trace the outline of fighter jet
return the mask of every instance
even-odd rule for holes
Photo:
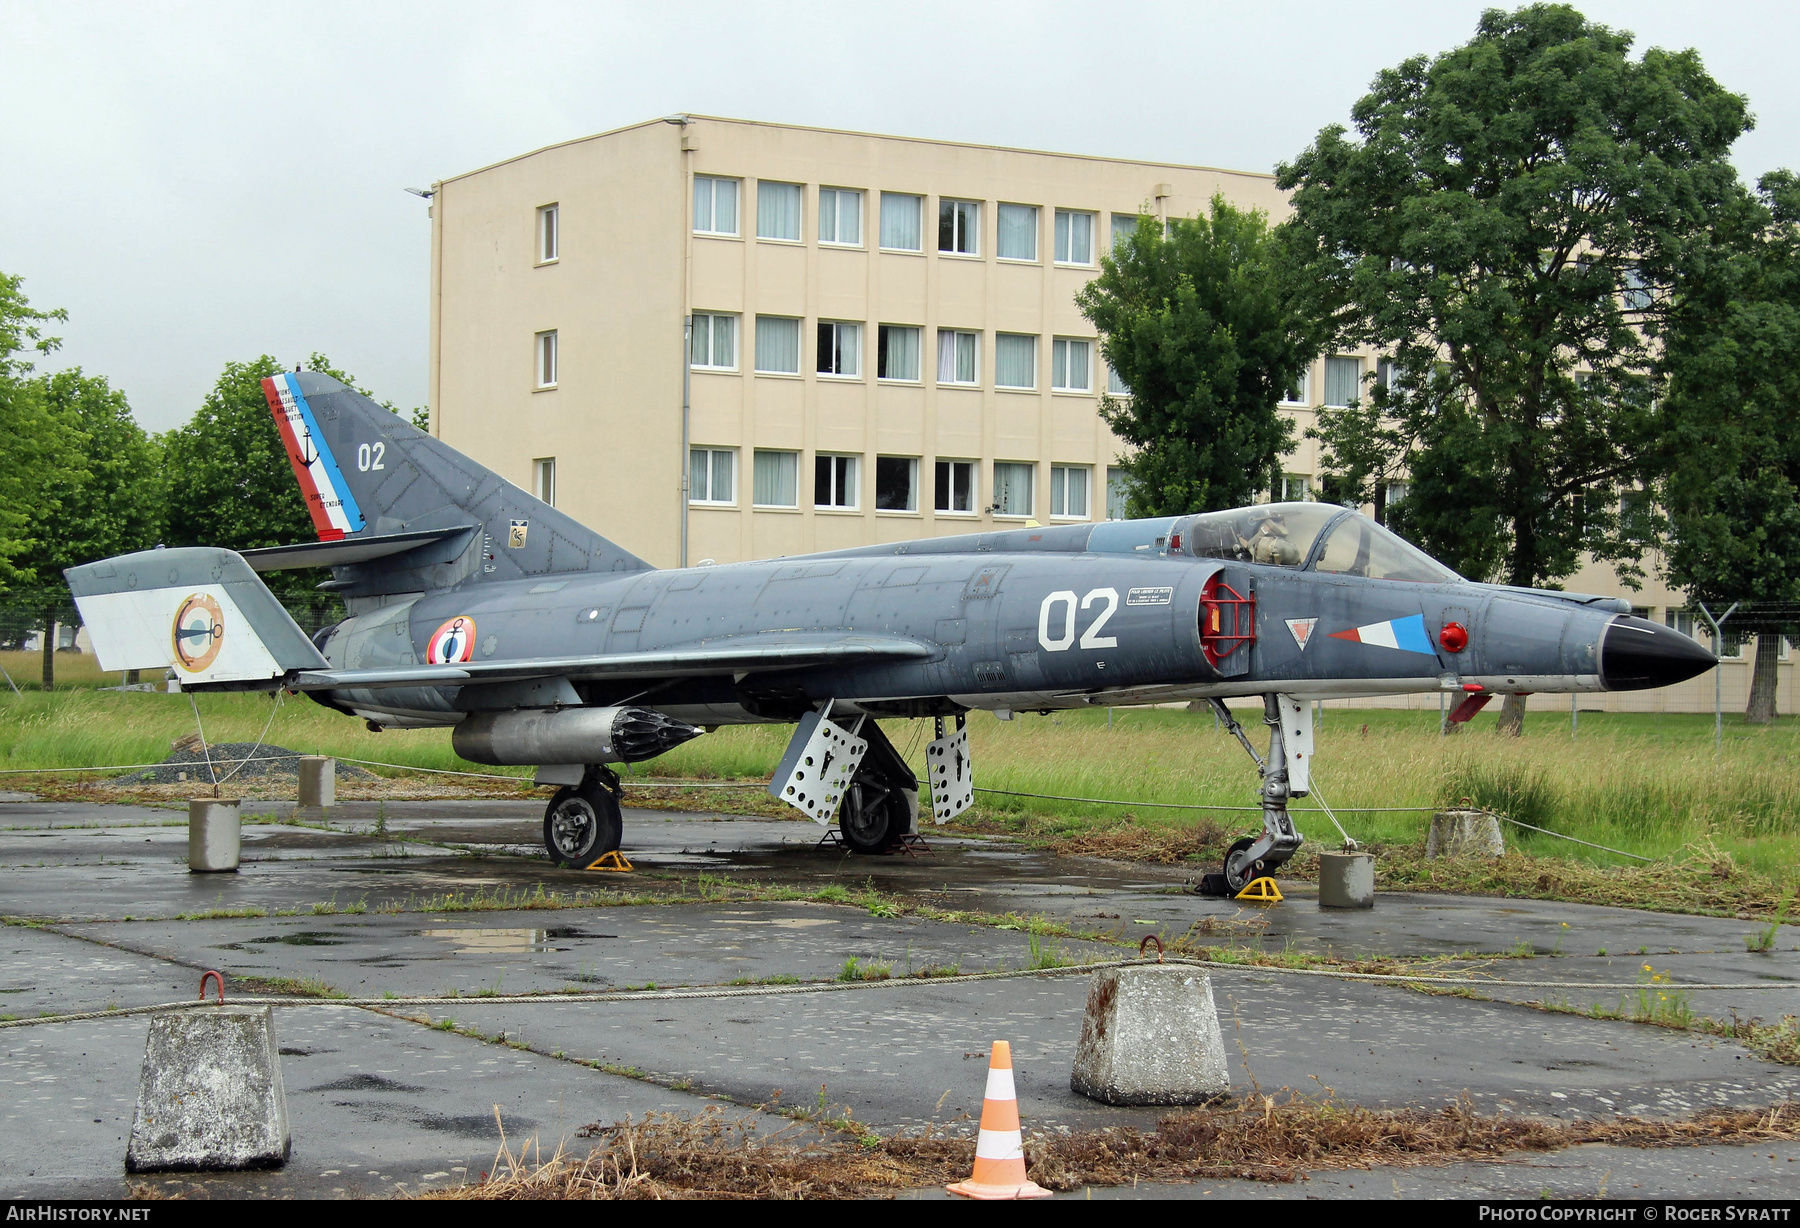
[[[158,549],[74,567],[65,574],[105,670],[170,668],[184,691],[288,690],[379,727],[451,726],[455,751],[478,764],[535,766],[537,783],[557,787],[544,815],[544,844],[555,862],[585,868],[622,842],[619,764],[647,760],[720,725],[764,722],[796,725],[769,789],[864,853],[885,852],[915,833],[922,802],[939,824],[966,810],[974,794],[965,716],[1204,699],[1251,754],[1261,775],[1262,831],[1232,845],[1220,872],[1230,892],[1285,863],[1303,843],[1287,804],[1310,791],[1313,700],[1445,691],[1459,700],[1452,720],[1465,720],[1495,695],[1644,689],[1682,681],[1717,664],[1692,638],[1634,616],[1623,600],[1469,582],[1354,509],[1292,501],[1186,516],[992,531],[718,566],[658,569],[333,379],[301,371],[264,380],[265,395],[320,540],[260,550]],[[259,572],[327,566],[349,616],[308,639],[258,577]],[[923,783],[881,730],[882,718],[933,718]],[[1259,755],[1223,701],[1261,696],[1269,746]]]

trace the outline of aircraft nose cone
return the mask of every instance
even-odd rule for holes
[[[1717,665],[1717,659],[1712,652],[1685,634],[1634,616],[1618,616],[1606,628],[1600,655],[1600,672],[1603,685],[1610,690],[1650,689],[1685,681]]]

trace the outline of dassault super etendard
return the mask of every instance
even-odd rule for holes
[[[1182,517],[1000,530],[731,565],[659,570],[329,377],[301,371],[264,380],[265,394],[320,540],[239,554],[219,548],[158,549],[86,564],[65,573],[105,670],[171,668],[185,690],[291,690],[378,727],[452,726],[455,750],[480,764],[536,766],[538,783],[559,786],[545,813],[545,846],[560,863],[585,867],[621,843],[620,785],[611,765],[649,759],[717,725],[752,722],[797,724],[770,791],[825,825],[835,819],[852,850],[880,853],[915,830],[923,788],[931,816],[944,823],[972,801],[966,715],[1195,699],[1209,701],[1250,750],[1223,700],[1260,695],[1270,743],[1260,757],[1263,830],[1234,844],[1222,869],[1228,890],[1284,863],[1302,843],[1286,804],[1309,791],[1313,699],[1453,691],[1460,720],[1497,694],[1643,689],[1685,680],[1717,664],[1712,654],[1683,634],[1635,617],[1616,599],[1470,583],[1356,511],[1322,503],[1278,503]],[[328,566],[350,616],[308,639],[258,578],[258,571]],[[880,729],[882,718],[936,718],[923,786]]]

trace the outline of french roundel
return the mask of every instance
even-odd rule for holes
[[[442,624],[431,636],[427,648],[427,661],[431,664],[455,664],[472,660],[476,634],[475,620],[466,616],[459,616]]]

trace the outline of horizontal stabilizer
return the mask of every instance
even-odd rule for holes
[[[328,663],[240,555],[226,549],[198,547],[144,551],[67,569],[64,573],[104,671],[173,668],[185,688],[204,685],[229,686],[281,678],[293,671],[323,667]]]
[[[463,525],[449,528],[336,539],[243,551],[242,556],[256,572],[263,572],[318,567],[337,567],[410,552],[430,544],[475,532],[477,525]]]
[[[517,681],[550,677],[581,679],[659,678],[763,672],[817,666],[848,666],[886,660],[896,662],[929,658],[940,650],[930,645],[907,639],[868,636],[783,638],[757,636],[689,647],[586,656],[352,670],[308,669],[289,684],[297,690],[450,686]]]

